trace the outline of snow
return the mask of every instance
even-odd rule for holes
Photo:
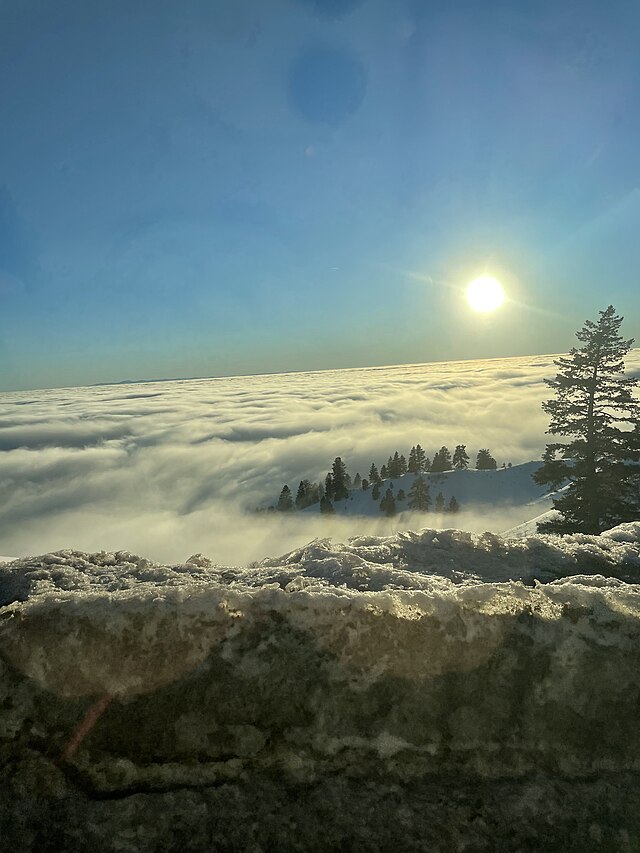
[[[538,524],[550,520],[559,516],[559,513],[552,509],[537,516],[529,520],[504,531],[501,535],[507,538],[520,538],[537,534]]]
[[[396,791],[390,822],[409,807],[425,810],[425,779],[437,791],[427,827],[449,802],[463,802],[456,822],[466,829],[487,786],[498,786],[500,821],[520,820],[519,806],[503,817],[505,790],[524,803],[530,781],[550,780],[530,821],[547,832],[548,801],[557,802],[581,780],[607,778],[606,790],[597,789],[590,801],[597,806],[615,794],[624,815],[629,778],[640,769],[637,711],[640,694],[640,522],[620,526],[600,536],[531,536],[517,539],[429,529],[386,537],[360,536],[342,544],[323,539],[243,569],[217,566],[200,554],[176,565],[161,565],[125,551],[90,554],[67,550],[0,565],[0,746],[12,771],[4,801],[21,812],[32,802],[72,803],[74,809],[98,802],[105,812],[85,820],[105,832],[105,815],[120,816],[124,834],[145,807],[152,827],[166,806],[165,796],[187,796],[191,806],[179,799],[174,822],[198,826],[212,791],[229,798],[210,802],[216,821],[255,824],[255,806],[268,800],[269,828],[308,791],[318,792],[322,821],[331,827],[334,813],[352,808],[354,792],[376,789],[376,810]],[[70,756],[67,747],[85,723],[92,721]],[[251,803],[238,822],[238,796]],[[254,838],[224,849],[254,849]],[[370,824],[371,805],[358,818]],[[582,825],[587,806],[575,820]]]
[[[640,607],[640,587],[617,580],[594,583],[588,575],[616,575],[627,580],[640,576],[640,522],[610,531],[607,535],[535,536],[511,541],[491,534],[428,530],[385,537],[358,537],[343,545],[320,539],[282,557],[267,559],[248,569],[218,567],[199,556],[181,565],[162,566],[127,552],[88,554],[70,551],[17,560],[0,568],[0,651],[43,686],[68,696],[101,693],[129,694],[157,688],[197,665],[219,644],[260,613],[275,612],[324,643],[344,629],[339,627],[349,612],[354,634],[348,644],[360,647],[378,619],[386,613],[399,628],[410,621],[435,618],[448,624],[454,613],[464,617],[467,652],[475,660],[487,641],[477,650],[474,638],[494,633],[495,616],[530,608],[558,619],[563,605],[585,601],[592,607],[635,613]],[[384,668],[430,667],[401,661],[407,650],[402,629],[397,635]],[[574,574],[574,580],[527,587],[520,583],[562,578]]]
[[[468,469],[421,475],[429,485],[432,502],[432,512],[436,495],[441,491],[447,505],[451,497],[455,496],[462,510],[495,508],[518,507],[530,509],[529,515],[540,515],[542,510],[550,508],[553,495],[549,493],[546,487],[535,484],[531,476],[540,466],[540,461],[531,461],[504,469],[490,470]],[[381,513],[379,503],[386,489],[392,484],[398,512],[407,510],[408,498],[404,501],[397,501],[398,490],[403,489],[408,496],[416,475],[408,474],[385,480],[380,487],[380,496],[377,501],[373,500],[371,487],[366,492],[361,489],[352,489],[348,498],[333,503],[337,515],[379,517]],[[319,512],[318,504],[307,508],[303,512]]]

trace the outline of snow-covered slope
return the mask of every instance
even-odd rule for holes
[[[478,509],[524,506],[531,506],[531,517],[539,515],[551,506],[551,498],[545,487],[536,485],[532,478],[533,472],[540,467],[540,461],[533,461],[507,468],[491,471],[471,469],[422,475],[429,486],[432,502],[432,510],[436,495],[441,492],[447,503],[454,495],[462,511]],[[381,513],[379,503],[387,488],[392,485],[395,497],[401,488],[408,495],[416,475],[408,474],[401,477],[385,480],[380,488],[380,496],[377,501],[372,499],[372,490],[352,489],[348,498],[334,503],[335,513],[341,515],[358,515],[379,517]],[[407,511],[408,497],[405,501],[395,501],[398,512]],[[315,505],[303,511],[307,512],[319,512],[319,506]]]
[[[501,535],[506,538],[521,538],[534,535],[537,533],[539,523],[548,521],[561,515],[552,509],[543,513],[505,531]]]

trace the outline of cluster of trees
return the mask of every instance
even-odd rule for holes
[[[303,509],[311,505],[319,504],[321,513],[333,513],[333,502],[348,498],[350,489],[372,490],[372,498],[379,501],[382,483],[407,474],[438,473],[454,470],[466,470],[469,466],[470,458],[463,444],[456,445],[453,455],[444,444],[430,460],[419,443],[410,449],[408,459],[396,450],[379,468],[372,462],[366,479],[357,472],[352,480],[341,457],[336,457],[323,483],[313,483],[307,479],[300,480],[295,499],[288,485],[284,486],[275,505],[268,509],[286,512]],[[480,470],[495,470],[498,464],[487,448],[478,450],[475,467]],[[392,504],[405,498],[401,489],[396,497],[384,495],[382,499],[385,503],[382,511],[390,515],[396,514],[397,508],[391,510]],[[435,510],[457,512],[458,505],[454,498],[454,506],[440,507],[436,496]]]
[[[417,474],[447,471],[453,469],[462,470],[468,467],[469,459],[464,445],[458,445],[452,457],[447,447],[443,446],[430,461],[419,444],[411,448],[408,464],[405,457],[397,451],[378,469],[375,463],[371,464],[368,478],[362,478],[358,471],[352,480],[341,457],[336,457],[323,483],[313,483],[307,479],[300,480],[295,499],[288,485],[283,486],[276,504],[268,509],[289,513],[318,503],[322,514],[334,513],[333,502],[347,498],[351,489],[371,490],[372,499],[380,502],[381,511],[390,516],[395,515],[398,510],[397,504],[406,501],[407,508],[420,511],[429,511],[432,503],[428,484],[421,475],[416,477],[407,497],[402,488],[394,497],[392,482],[381,499],[381,490],[384,482],[394,477],[400,477],[407,473]],[[445,507],[444,496],[440,492],[435,499],[435,512],[457,512],[460,507],[454,496]],[[480,450],[477,459],[479,467],[489,469],[498,467],[488,450]]]
[[[640,512],[640,402],[634,393],[638,387],[638,378],[625,376],[624,358],[634,343],[633,339],[624,340],[619,332],[622,319],[610,305],[596,322],[588,320],[576,334],[583,347],[571,349],[569,355],[554,361],[559,373],[553,378],[545,380],[556,396],[541,405],[550,418],[548,433],[568,440],[547,444],[541,466],[533,475],[535,483],[548,485],[552,490],[567,483],[560,497],[553,501],[557,516],[538,525],[538,531],[564,534],[575,532],[596,534],[622,523],[638,520]]]
[[[452,455],[447,446],[442,446],[434,455],[432,459],[427,456],[421,445],[417,444],[411,448],[408,459],[397,451],[381,466],[379,471],[373,462],[369,472],[369,480],[371,484],[391,478],[400,477],[407,473],[415,474],[424,473],[438,473],[453,470],[463,470],[469,467],[470,458],[466,450],[466,445],[458,444]],[[489,450],[485,448],[479,451],[476,458],[476,468],[480,470],[489,470],[497,468],[497,462],[492,456]]]
[[[425,512],[431,509],[432,501],[428,484],[422,476],[418,474],[415,478],[407,495],[401,488],[395,497],[393,493],[393,482],[387,489],[384,496],[380,502],[380,509],[388,517],[394,516],[398,510],[398,504],[405,502],[408,509]],[[441,513],[445,512],[456,513],[460,510],[459,504],[455,497],[452,497],[447,505],[441,491],[435,498],[435,511]],[[372,496],[375,501],[379,497],[378,484],[372,489]]]

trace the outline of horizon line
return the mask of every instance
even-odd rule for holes
[[[421,362],[401,362],[355,366],[320,368],[314,368],[306,370],[289,370],[246,373],[236,373],[195,376],[185,376],[150,378],[123,379],[74,385],[46,386],[8,389],[0,390],[0,394],[8,394],[32,391],[63,390],[73,388],[93,388],[113,386],[153,383],[188,381],[203,381],[215,379],[248,378],[274,376],[285,376],[305,374],[325,373],[335,371],[379,370],[397,367],[416,367],[425,365],[460,364],[475,362],[487,362],[509,360],[519,358],[537,358],[567,355],[562,352],[528,353],[515,355],[427,361]],[[640,349],[639,346],[631,349]]]

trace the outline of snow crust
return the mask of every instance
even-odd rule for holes
[[[312,639],[351,673],[350,677],[367,680],[383,674],[422,679],[449,671],[461,672],[475,669],[499,648],[519,617],[534,613],[543,638],[545,626],[560,622],[568,607],[590,613],[579,642],[596,642],[606,623],[607,643],[623,642],[614,624],[624,618],[636,624],[640,611],[640,586],[626,582],[640,576],[640,522],[618,527],[601,536],[538,536],[512,541],[490,534],[427,530],[388,537],[358,537],[343,545],[321,539],[279,558],[271,558],[244,570],[214,566],[199,554],[179,566],[162,566],[126,552],[90,554],[69,551],[18,560],[0,569],[0,653],[28,677],[61,696],[108,694],[124,696],[152,691],[196,668],[214,649],[221,650],[269,613]]]
[[[408,532],[388,537],[359,537],[341,545],[325,539],[243,569],[215,566],[202,554],[168,567],[129,553],[63,551],[0,565],[0,756],[11,772],[0,775],[0,823],[10,849],[37,849],[38,842],[20,845],[26,831],[41,842],[40,827],[65,840],[76,826],[69,849],[102,849],[109,838],[114,851],[174,849],[176,827],[185,827],[180,849],[345,849],[486,850],[545,849],[556,827],[567,827],[560,849],[573,850],[578,826],[580,849],[591,850],[593,837],[613,838],[607,850],[637,851],[640,678],[640,526],[637,521],[596,536],[506,538],[451,530]],[[348,824],[367,843],[346,844]],[[281,842],[291,825],[291,837],[307,830],[304,841]],[[195,845],[193,828],[208,827]]]

